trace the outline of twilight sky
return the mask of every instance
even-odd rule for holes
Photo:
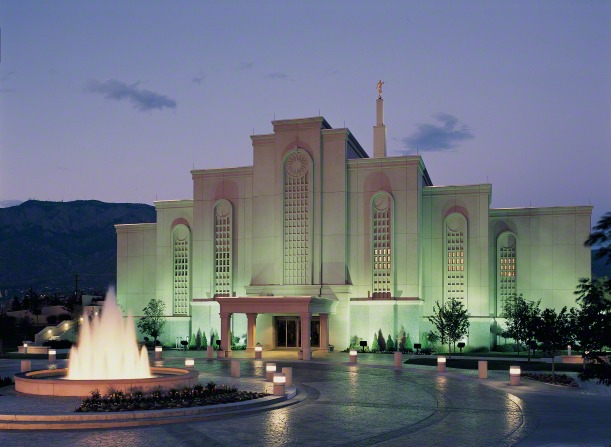
[[[420,152],[435,185],[493,183],[492,207],[594,205],[593,225],[611,206],[611,2],[605,1],[322,1],[173,1],[31,1],[3,0],[0,4],[1,49],[0,72],[0,200],[36,198],[42,200],[98,199],[103,201],[152,203],[156,199],[192,198],[190,169],[252,165],[251,133],[271,133],[271,120],[323,115],[333,127],[348,126],[367,151],[372,154],[372,127],[375,123],[376,81],[383,79],[389,155]]]

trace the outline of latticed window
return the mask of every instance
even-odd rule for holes
[[[284,172],[284,284],[311,284],[311,236],[310,232],[312,184],[311,160],[308,154],[302,150],[297,150],[289,155],[285,161]]]
[[[460,300],[465,300],[467,296],[467,223],[466,219],[462,214],[454,213],[446,218],[444,227],[445,269],[444,298],[447,300],[453,298]]]
[[[188,315],[190,296],[190,229],[184,225],[178,225],[173,232],[173,262],[174,266],[173,299],[173,313],[176,315]]]
[[[372,259],[373,263],[372,268],[372,290],[373,298],[390,298],[392,294],[392,198],[388,193],[384,192],[375,195],[372,201]]]
[[[505,232],[500,234],[497,240],[497,301],[499,308],[499,312],[501,312],[506,301],[517,294],[517,277],[516,250],[517,240],[515,234],[509,232]]]
[[[228,297],[232,295],[232,207],[230,202],[226,200],[221,200],[216,205],[214,211],[214,229],[215,259],[214,296]]]

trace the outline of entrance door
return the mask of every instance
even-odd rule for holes
[[[296,348],[301,346],[301,321],[299,317],[285,316],[274,317],[275,321],[276,343],[276,348]],[[310,325],[310,347],[320,347],[320,322],[319,317],[312,317]]]
[[[275,317],[276,327],[276,347],[281,348],[295,348],[299,346],[300,336],[299,317]]]

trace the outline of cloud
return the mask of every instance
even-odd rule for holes
[[[86,90],[92,93],[99,93],[106,99],[119,101],[126,100],[130,102],[137,109],[141,111],[147,111],[156,109],[171,108],[176,108],[176,101],[166,96],[144,89],[138,88],[140,81],[131,85],[117,80],[112,79],[104,82],[93,80],[89,81]]]
[[[278,72],[272,72],[274,73],[270,73],[265,76],[269,79],[278,80],[287,80],[290,78],[289,77],[286,73]]]
[[[419,124],[416,131],[411,135],[402,139],[403,144],[406,149],[405,153],[420,151],[447,151],[459,146],[460,142],[475,138],[468,126],[458,120],[455,116],[445,113],[439,113],[435,115],[438,124]]]
[[[252,62],[240,62],[238,69],[241,70],[249,70],[253,68],[254,67],[254,63]]]
[[[192,82],[196,84],[201,85],[206,78],[208,76],[204,74],[200,74],[192,78]]]

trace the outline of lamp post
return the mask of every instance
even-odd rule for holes
[[[274,363],[267,363],[266,366],[266,381],[272,381],[273,379],[274,373],[276,373],[276,364]]]
[[[437,358],[437,368],[438,372],[446,372],[446,357],[445,357],[442,356]]]
[[[284,374],[282,373],[274,373],[273,376],[273,395],[278,396],[284,396],[285,394],[285,388],[286,378]]]
[[[510,385],[513,386],[519,386],[520,384],[521,369],[520,366],[510,366],[509,375],[510,373]]]

